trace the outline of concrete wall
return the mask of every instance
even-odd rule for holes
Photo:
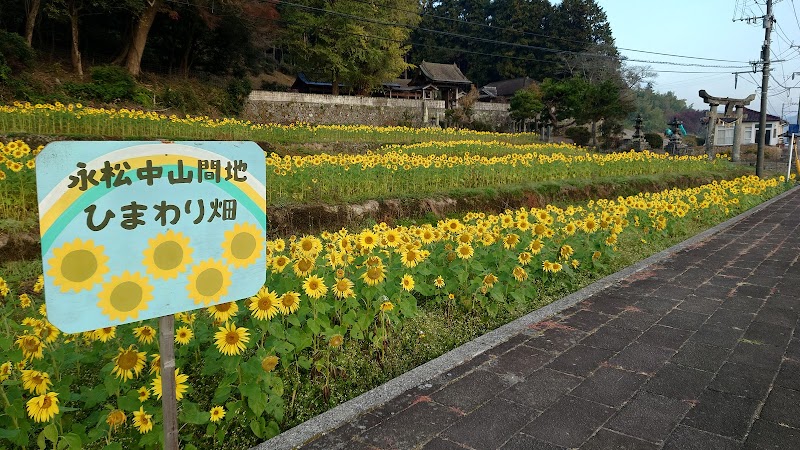
[[[443,122],[445,115],[445,102],[440,100],[396,99],[391,98],[344,96],[263,91],[251,91],[245,106],[244,117],[254,122],[287,124],[298,122],[317,124],[358,124],[383,126],[388,125],[409,124],[417,126],[433,122],[438,119]],[[503,126],[508,121],[509,113],[507,104],[478,103],[474,107],[474,118],[498,126]]]

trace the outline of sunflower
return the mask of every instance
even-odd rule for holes
[[[305,293],[310,297],[314,299],[318,299],[327,293],[327,287],[325,284],[323,279],[313,274],[304,281],[303,286]]]
[[[494,274],[490,273],[484,277],[483,280],[483,285],[490,288],[498,281],[498,279]]]
[[[91,290],[96,284],[101,282],[104,274],[110,271],[106,265],[109,258],[104,253],[104,247],[95,245],[92,240],[83,241],[78,237],[74,241],[65,243],[60,247],[53,250],[53,257],[46,262],[49,269],[46,273],[52,278],[55,285],[60,287],[61,292]]]
[[[175,316],[179,321],[188,325],[192,325],[196,319],[197,317],[196,313],[192,313],[180,312],[182,313],[177,313]]]
[[[422,254],[417,249],[413,248],[407,248],[405,251],[401,252],[401,261],[402,265],[408,268],[412,268],[416,266],[420,262],[423,260]]]
[[[194,335],[192,329],[187,326],[180,326],[175,332],[175,342],[181,345],[185,345],[189,343],[192,339]]]
[[[223,258],[231,265],[236,268],[241,268],[249,266],[255,263],[261,255],[265,245],[265,234],[263,230],[256,225],[251,223],[237,223],[229,230],[224,233],[224,240],[222,244],[223,252]]]
[[[102,342],[107,342],[116,336],[116,326],[106,327],[95,330],[92,332],[92,336],[93,340],[98,340]]]
[[[180,372],[180,368],[175,368],[174,377],[175,375],[175,384],[176,400],[181,400],[188,387],[186,383],[188,380],[188,375],[182,374]],[[162,383],[161,374],[159,373],[151,383],[153,391],[159,400],[162,396]]]
[[[13,366],[11,362],[9,360],[1,365],[0,366],[0,382],[7,380],[10,376],[12,371]]]
[[[225,417],[225,410],[223,406],[215,406],[211,408],[210,413],[210,419],[208,419],[212,422],[217,422]]]
[[[379,306],[381,313],[390,311],[394,309],[394,306],[392,302],[389,301],[385,301]]]
[[[364,230],[357,237],[359,246],[368,252],[370,252],[374,249],[378,242],[378,238],[372,231],[368,230]]]
[[[43,345],[39,337],[34,335],[22,334],[15,342],[18,347],[23,352],[24,360],[43,359]]]
[[[355,297],[355,294],[353,290],[354,284],[352,281],[347,278],[342,278],[337,280],[334,284],[332,288],[333,292],[337,298],[342,299],[350,298],[351,297]]]
[[[517,259],[519,263],[523,266],[525,266],[531,262],[532,256],[530,253],[526,252],[521,252],[523,253],[520,253]]]
[[[106,419],[106,423],[107,423],[113,432],[116,428],[120,426],[126,422],[127,418],[123,410],[118,409],[110,411]]]
[[[516,266],[513,270],[512,273],[515,279],[520,282],[526,280],[528,277],[528,275],[524,268],[520,266]]]
[[[266,357],[261,360],[261,366],[264,371],[268,373],[274,370],[277,366],[279,362],[279,358],[275,355],[271,355]]]
[[[299,260],[297,260],[293,266],[293,270],[297,277],[304,278],[308,276],[312,273],[315,268],[315,262],[313,259],[301,257]]]
[[[36,422],[47,422],[60,412],[58,405],[59,401],[57,397],[58,393],[54,392],[51,392],[29,399],[26,404],[28,416]]]
[[[337,348],[341,346],[343,342],[344,338],[341,334],[335,334],[330,338],[328,343],[331,348]]]
[[[542,250],[544,246],[542,241],[538,239],[532,240],[528,247],[533,255],[539,254]]]
[[[573,269],[577,269],[580,265],[580,261],[576,259],[573,259],[570,263]]]
[[[542,264],[542,268],[544,272],[553,272],[553,263],[548,260],[544,260]]]
[[[383,238],[384,242],[387,247],[393,248],[398,246],[400,242],[400,233],[396,229],[392,229],[385,232]]]
[[[445,281],[441,275],[439,275],[434,281],[434,286],[439,289],[443,288],[445,285]]]
[[[196,304],[216,302],[226,295],[231,284],[231,273],[227,266],[221,262],[213,259],[208,259],[193,266],[188,278],[188,284],[185,286],[189,293],[189,298],[193,299]]]
[[[39,275],[33,287],[34,294],[35,293],[40,293],[43,291],[44,287],[44,280],[43,275]]]
[[[153,358],[150,363],[149,373],[151,374],[155,373],[160,374],[161,367],[160,366],[160,354],[150,354]]]
[[[279,303],[278,307],[280,311],[283,315],[287,315],[295,312],[298,310],[300,301],[300,296],[297,292],[289,291],[282,295],[279,299]]]
[[[272,259],[270,264],[272,268],[274,273],[282,273],[285,268],[289,264],[290,260],[286,255],[280,255],[273,258]]]
[[[134,328],[133,333],[139,342],[143,344],[148,344],[152,343],[155,337],[156,333],[155,329],[147,325],[142,326]]]
[[[122,380],[123,382],[138,376],[144,367],[146,356],[146,352],[139,352],[132,344],[126,349],[120,348],[117,355],[114,359],[114,366],[112,373]]]
[[[133,412],[133,424],[141,434],[145,434],[153,429],[152,414],[147,414],[144,410],[142,405],[139,410]]]
[[[20,307],[25,308],[26,308],[30,307],[32,302],[30,298],[27,294],[23,293],[24,294],[19,295],[20,305]]]
[[[39,395],[46,393],[52,383],[50,380],[49,376],[46,372],[42,372],[35,370],[22,370],[22,376],[23,388],[28,390],[32,393]]]
[[[552,273],[556,273],[561,271],[562,270],[562,266],[560,263],[556,262],[555,261],[552,265]]]
[[[249,298],[248,306],[253,316],[259,320],[270,320],[278,313],[280,302],[275,292],[269,290],[266,286],[262,286],[256,295]]]
[[[137,392],[139,401],[142,402],[146,401],[150,396],[150,390],[145,386],[143,386],[139,388]]]
[[[572,255],[574,252],[573,248],[569,245],[564,244],[566,245],[561,246],[560,250],[559,251],[559,257],[562,259],[569,259]]]
[[[37,334],[46,344],[50,344],[56,341],[61,332],[58,328],[51,323],[44,319],[41,324],[37,329]]]
[[[462,243],[457,247],[456,252],[457,256],[461,259],[467,259],[471,258],[474,254],[474,249],[470,244]]]
[[[224,354],[229,356],[238,355],[246,348],[246,343],[250,341],[248,329],[243,327],[238,327],[233,323],[227,323],[215,333],[216,345],[219,351]]]
[[[401,280],[401,288],[407,291],[410,291],[414,289],[415,283],[413,277],[409,274],[404,274]]]
[[[519,237],[517,234],[511,233],[509,234],[503,238],[503,245],[505,249],[511,249],[515,247],[519,242]]]
[[[239,309],[237,304],[234,302],[229,302],[221,304],[209,306],[207,309],[207,311],[212,318],[216,321],[222,322],[226,322],[233,317],[237,315]]]
[[[148,247],[143,251],[144,257],[143,264],[147,272],[155,278],[167,280],[177,277],[180,273],[185,271],[192,260],[193,249],[189,245],[190,239],[182,233],[169,230],[168,231],[148,240]]]
[[[322,248],[321,242],[316,237],[307,235],[302,237],[298,243],[298,247],[303,256],[314,259]]]
[[[112,276],[110,281],[104,284],[98,295],[100,301],[96,304],[101,309],[103,314],[116,321],[124,321],[132,319],[137,319],[142,311],[148,309],[148,304],[153,298],[153,288],[148,279],[142,276],[138,272],[132,273],[126,271],[120,276]]]
[[[597,251],[594,251],[592,255],[592,260],[598,260],[601,256],[602,255],[601,252]]]

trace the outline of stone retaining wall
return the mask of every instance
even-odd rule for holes
[[[384,126],[389,125],[408,125],[419,126],[443,121],[445,117],[445,102],[440,100],[399,99],[375,97],[338,96],[331,95],[262,91],[251,91],[245,106],[244,118],[255,122],[287,124],[301,122],[316,124],[356,124]],[[497,127],[505,126],[509,116],[508,104],[478,103],[473,106],[474,118]]]

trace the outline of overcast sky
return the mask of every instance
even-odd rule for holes
[[[647,0],[595,0],[606,12],[618,48],[623,55],[633,59],[668,62],[658,64],[630,63],[640,65],[649,65],[656,71],[708,72],[704,73],[659,73],[654,81],[655,89],[661,92],[672,91],[697,109],[705,110],[706,106],[698,95],[699,89],[704,89],[712,96],[742,98],[757,92],[761,83],[761,71],[739,75],[738,87],[734,88],[734,72],[751,70],[751,68],[707,67],[679,66],[675,63],[687,63],[724,66],[748,66],[747,62],[759,59],[765,32],[761,23],[732,22],[733,18],[761,16],[766,8],[766,0],[673,0],[666,2]],[[800,48],[790,48],[791,44],[800,45],[800,22],[795,14],[795,9],[800,17],[800,0],[775,0],[773,9],[778,23],[772,30],[772,59],[782,59],[787,61],[772,64],[772,78],[768,84],[770,96],[768,112],[778,115],[785,109],[784,116],[795,116],[800,95],[800,73],[792,80],[792,73],[800,70]],[[636,52],[622,48],[734,61],[726,62],[687,59]],[[756,98],[749,107],[756,110],[760,109],[760,90]],[[791,98],[779,84],[791,88]]]

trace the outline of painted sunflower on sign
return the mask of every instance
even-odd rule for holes
[[[189,238],[181,233],[170,230],[165,233],[160,234],[153,238],[148,240],[148,247],[143,251],[144,257],[143,264],[146,268],[146,272],[157,279],[171,279],[177,277],[180,273],[185,271],[192,260],[193,249],[189,245]]]
[[[236,268],[246,267],[255,263],[261,255],[264,248],[266,240],[263,232],[259,227],[254,224],[249,223],[241,224],[236,223],[232,229],[224,232],[224,240],[222,244],[223,252],[223,258],[230,264]]]
[[[112,276],[110,281],[104,284],[98,296],[100,300],[96,305],[101,308],[103,314],[114,320],[124,321],[128,319],[137,319],[141,311],[146,310],[148,302],[153,299],[153,288],[148,279],[142,276],[138,272],[132,273],[125,271],[119,276]]]
[[[220,261],[209,259],[199,263],[192,267],[191,272],[188,277],[188,282],[186,287],[189,293],[189,297],[197,304],[208,304],[214,302],[218,302],[222,297],[226,295],[231,284],[231,273],[228,267]]]
[[[106,264],[109,258],[104,253],[104,247],[96,245],[92,240],[84,241],[77,238],[71,242],[66,242],[60,247],[53,250],[53,257],[47,261],[50,268],[46,273],[53,278],[53,283],[60,288],[61,292],[90,290],[102,281],[103,276],[109,270]]]

